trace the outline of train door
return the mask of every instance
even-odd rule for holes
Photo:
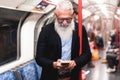
[[[0,2],[0,79],[5,80],[38,80],[40,77],[40,72],[42,69],[36,63],[34,59],[37,41],[38,36],[41,30],[41,27],[47,24],[52,21],[53,14],[52,12],[55,8],[55,6],[52,6],[47,4],[41,1],[35,0],[37,1],[33,1],[34,3],[32,4],[32,0],[21,0],[21,2],[18,1],[18,2],[14,0],[15,1],[15,5],[14,3],[10,3],[10,5],[7,5],[7,0]],[[42,11],[40,10],[39,5],[40,5],[44,6]],[[38,6],[33,6],[33,5],[37,5]],[[46,9],[45,7],[46,5]],[[31,9],[32,7],[32,11]],[[47,8],[48,7],[50,8]]]

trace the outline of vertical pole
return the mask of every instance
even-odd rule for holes
[[[82,0],[78,0],[78,31],[79,29],[78,33],[79,31],[80,41],[80,55],[82,52]]]
[[[80,39],[80,50],[79,54],[82,54],[82,0],[78,0],[78,32]],[[82,71],[80,71],[79,74],[79,80],[82,80]]]
[[[119,58],[119,62],[118,66],[120,67],[120,40],[119,36],[120,38],[119,33],[119,28],[118,23],[119,25],[118,20],[119,19],[115,19],[115,24],[116,36],[115,37],[116,43],[119,47],[119,56],[118,54]]]
[[[115,22],[116,34],[115,38],[117,39],[115,39],[117,44],[118,44],[118,20],[116,18]]]

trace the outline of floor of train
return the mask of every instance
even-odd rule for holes
[[[99,60],[93,61],[92,61],[95,66],[94,68],[85,67],[84,69],[86,70],[90,70],[90,72],[87,76],[87,80],[120,80],[120,68],[118,68],[116,72],[112,73],[108,73],[106,72],[107,68],[107,63],[102,63],[102,59],[104,58],[106,53],[105,54],[105,50],[100,50],[99,54],[100,58]]]

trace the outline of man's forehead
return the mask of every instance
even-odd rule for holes
[[[72,16],[74,14],[69,10],[65,10],[67,11],[59,11],[55,14],[58,16]]]

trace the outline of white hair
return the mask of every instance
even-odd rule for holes
[[[66,10],[71,10],[73,14],[73,6],[71,2],[72,1],[66,0],[61,0],[58,4],[55,11]]]

